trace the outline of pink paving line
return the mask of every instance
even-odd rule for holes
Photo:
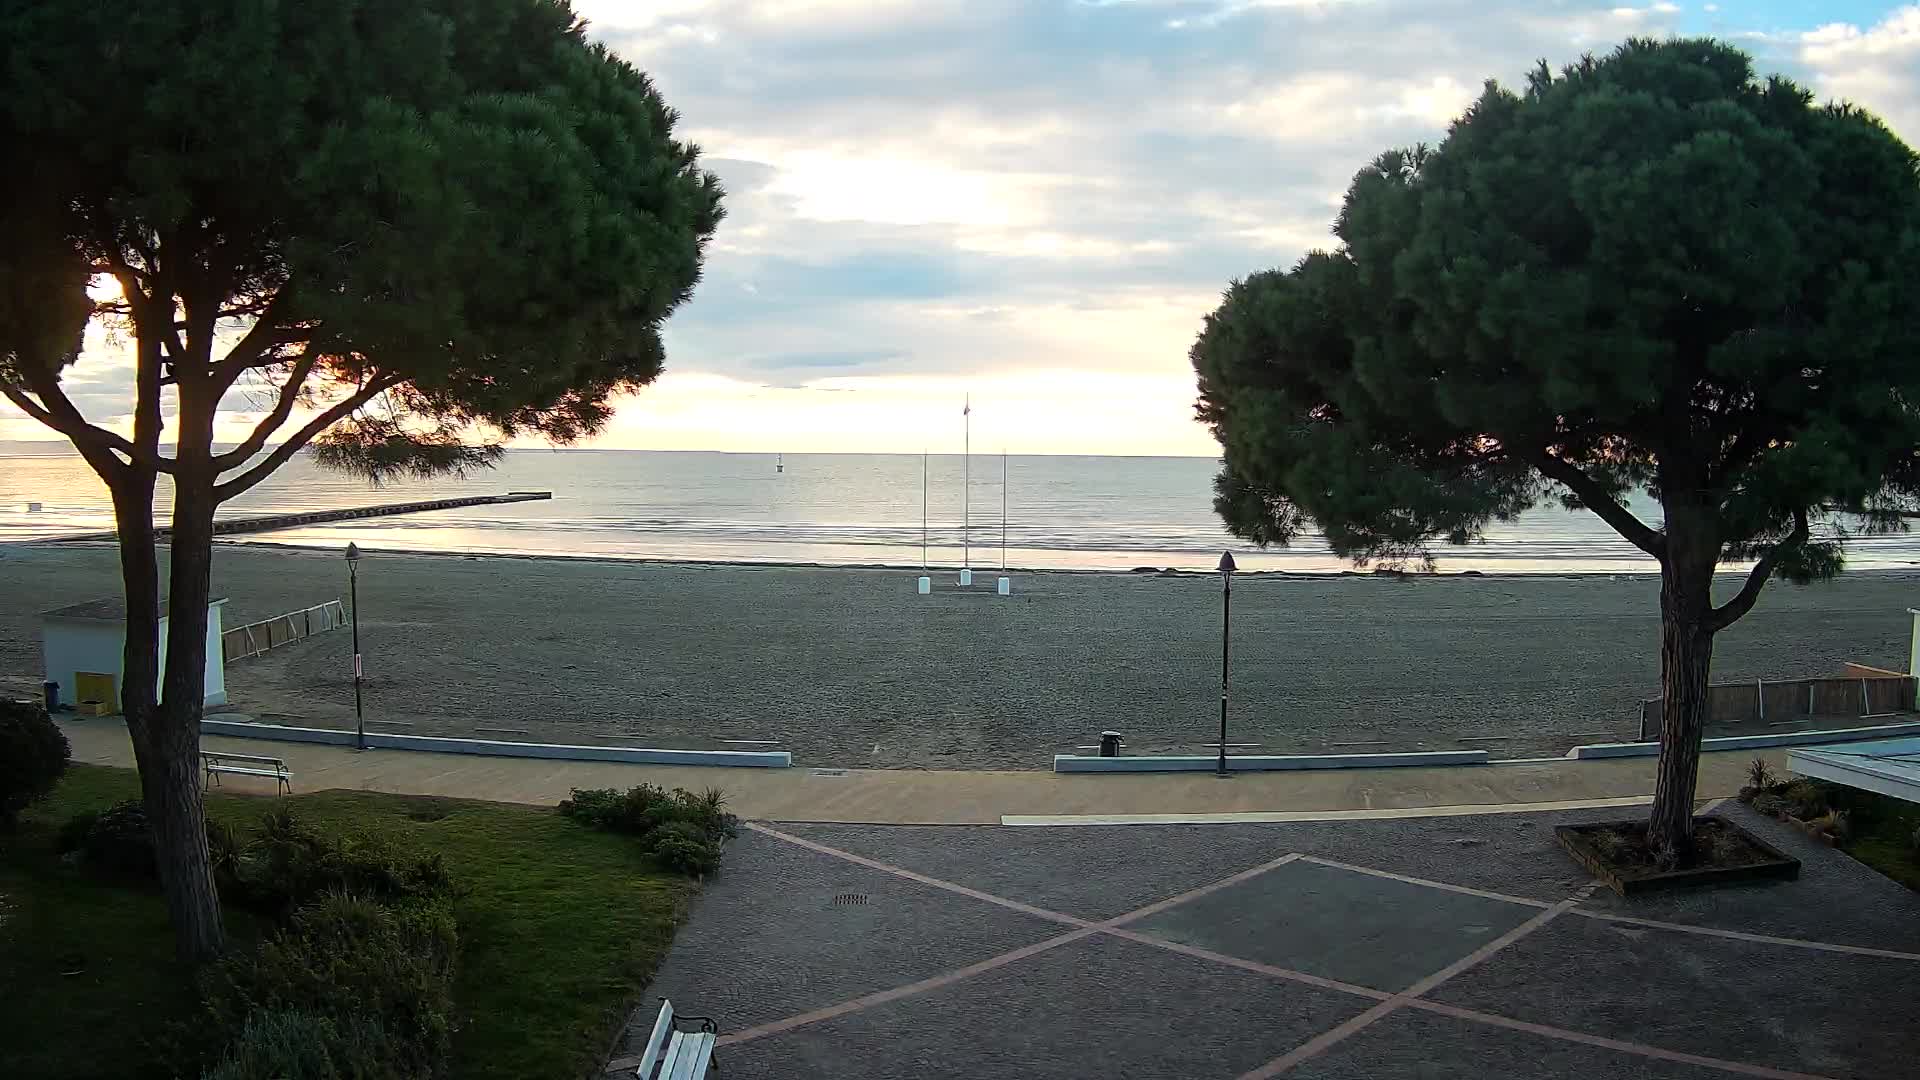
[[[1037,907],[863,857],[856,854],[779,831],[757,823],[747,822],[745,828],[814,851],[925,885],[1051,921],[1077,927],[1089,927],[1095,924],[1091,921]]]
[[[1380,878],[1462,894],[1544,909],[1552,908],[1554,904],[1538,900],[1450,884],[1342,862],[1310,855],[1302,855],[1299,860],[1306,862]]]
[[[1298,853],[1289,853],[1266,863],[1240,872],[1220,880],[1116,917],[1101,924],[1102,928],[1116,927],[1138,920],[1245,881],[1302,858]]]
[[[1585,918],[1743,941],[1829,952],[1920,962],[1920,954],[1887,949],[1831,943],[1750,933],[1717,928],[1667,922],[1576,908],[1571,914]]]
[[[1650,1045],[1621,1040],[1523,1021],[1424,999],[1408,1001],[1406,1007],[1435,1013],[1453,1018],[1532,1034],[1554,1039],[1598,1047],[1665,1061],[1703,1066],[1741,1075],[1769,1078],[1773,1080],[1831,1080],[1824,1076],[1779,1069],[1659,1048]]]
[[[1239,1080],[1269,1080],[1322,1053],[1461,973],[1481,963],[1565,913],[1585,896],[1576,895],[1550,907],[1472,952],[1346,1021],[1316,1036],[1285,1054],[1241,1076]]]
[[[964,896],[1080,927],[1073,931],[910,984],[869,994],[721,1037],[715,1045],[733,1045],[839,1017],[899,999],[934,990],[1102,932],[1240,967],[1249,967],[1266,975],[1369,996],[1386,996],[1377,991],[1211,953],[1117,929],[1128,923],[1237,884],[1300,858],[1293,853],[1099,923],[1095,923],[1021,903],[887,864],[749,822],[750,829],[813,851]]]
[[[1831,1080],[1825,1077],[1682,1052],[1504,1017],[1417,998],[1563,914],[1761,943],[1918,961],[1920,954],[1752,934],[1587,911],[1573,906],[1589,898],[1595,886],[1591,883],[1557,905],[1294,853],[1099,924],[896,867],[751,822],[745,827],[807,849],[950,892],[1077,927],[1073,931],[947,973],[722,1037],[721,1046],[779,1033],[941,987],[1100,933],[1275,978],[1376,1000],[1376,1005],[1288,1054],[1315,1049],[1278,1069],[1285,1056],[1241,1078],[1269,1077],[1321,1052],[1399,1008],[1413,1008],[1454,1018],[1655,1059],[1707,1067],[1772,1080]],[[1521,926],[1397,994],[1268,965],[1123,929],[1122,925],[1251,878],[1293,861],[1304,861],[1381,878],[1545,909]]]
[[[1067,933],[917,982],[881,991],[723,1036],[716,1041],[717,1046],[733,1045],[843,1016],[892,1001],[930,991],[1007,965],[1098,933],[1095,928],[1089,927]]]
[[[1145,945],[1149,945],[1191,957],[1284,980],[1380,1001],[1390,999],[1393,995],[1384,991],[1266,964],[1128,930],[1116,928],[1103,928],[1096,932]]]
[[[1811,950],[1920,962],[1920,953],[1759,934],[1634,917],[1577,908],[1568,913],[1590,919],[1626,923],[1658,929]],[[1302,855],[1298,860],[1406,883],[1544,909],[1553,906],[1545,902],[1512,895],[1470,888],[1341,862],[1310,855]]]

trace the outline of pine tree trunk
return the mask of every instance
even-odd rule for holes
[[[1690,512],[1669,506],[1667,520],[1669,551],[1662,565],[1661,621],[1661,664],[1662,698],[1661,742],[1654,801],[1649,820],[1648,841],[1657,856],[1684,864],[1692,855],[1693,813],[1701,742],[1707,716],[1713,637],[1711,591],[1718,550],[1717,541],[1695,529]]]
[[[148,734],[149,752],[141,771],[148,815],[153,825],[163,893],[175,931],[177,948],[185,959],[200,961],[218,954],[225,944],[220,908],[207,847],[199,759],[210,582],[214,476],[210,459],[212,407],[183,388],[172,526],[167,660],[158,704]]]

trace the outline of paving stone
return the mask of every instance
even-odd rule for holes
[[[1289,1080],[1539,1080],[1546,1077],[1567,1077],[1582,1080],[1728,1080],[1730,1074],[1718,1069],[1659,1060],[1441,1016],[1403,1008],[1287,1072]]]
[[[1184,944],[1385,991],[1399,991],[1468,954],[1540,912],[1537,908],[1442,890],[1304,862],[1294,862],[1131,924],[1131,929]]]
[[[884,989],[904,985],[1066,932],[1069,927],[928,887],[745,831],[728,848],[721,873],[707,883],[629,1027],[629,1039],[645,1040],[662,996],[672,999],[678,1011],[715,1017],[728,1033]]]
[[[1816,952],[1564,916],[1433,991],[1432,999],[1496,1014],[1675,1050],[1838,1077],[1914,1077],[1920,1045],[1920,1000],[1913,992],[1920,962]]]
[[[1372,1005],[1369,1000],[1262,977],[1103,935],[1073,943],[982,976],[856,1014],[720,1050],[725,1080],[782,1080],[852,1076],[880,1080],[1061,1080],[1126,1077],[1130,1080],[1228,1080],[1260,1065]]]
[[[1755,813],[1736,802],[1728,802],[1716,811],[1803,862],[1802,874],[1797,880],[1677,891],[1624,898],[1605,890],[1582,907],[1636,917],[1754,933],[1920,953],[1920,895],[1843,853],[1811,839],[1795,828]]]

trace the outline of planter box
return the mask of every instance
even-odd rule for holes
[[[1717,827],[1734,831],[1762,855],[1755,861],[1733,866],[1702,866],[1666,871],[1649,870],[1635,866],[1620,866],[1605,856],[1592,840],[1595,834],[1624,828],[1643,827],[1644,821],[1555,826],[1556,837],[1575,859],[1620,896],[1629,896],[1661,890],[1768,880],[1789,880],[1798,878],[1801,862],[1724,818],[1702,818],[1697,821],[1714,821]]]

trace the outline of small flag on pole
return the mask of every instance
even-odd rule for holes
[[[970,394],[965,399],[963,407],[963,416],[967,416],[970,415]]]

